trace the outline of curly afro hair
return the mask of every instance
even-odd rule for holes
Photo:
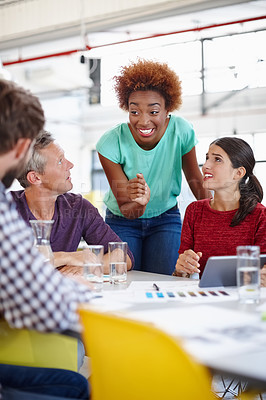
[[[121,75],[113,77],[115,82],[114,87],[120,108],[124,110],[128,111],[128,100],[131,93],[135,91],[146,91],[151,90],[156,91],[162,95],[165,100],[165,104],[166,110],[170,112],[180,108],[182,101],[181,95],[182,95],[181,81],[174,71],[170,69],[166,63],[162,63],[146,60],[138,60],[138,62],[133,62],[128,66],[121,67]]]

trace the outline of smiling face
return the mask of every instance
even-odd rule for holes
[[[206,160],[202,168],[203,176],[203,187],[209,190],[219,191],[220,190],[229,191],[234,190],[238,190],[238,185],[239,181],[243,175],[241,169],[243,167],[237,168],[233,168],[231,161],[229,157],[225,151],[220,147],[214,144],[212,144],[209,149],[208,153],[206,155]]]
[[[157,91],[137,91],[130,94],[129,99],[129,127],[135,140],[139,146],[146,150],[150,150],[156,146],[164,134],[169,121],[168,112],[165,107],[165,100]]]
[[[53,142],[39,152],[45,157],[46,161],[45,169],[43,174],[39,174],[41,181],[42,187],[46,189],[51,191],[55,195],[63,194],[71,190],[73,186],[71,180],[70,171],[73,167],[73,164],[65,158],[64,152],[59,145]]]

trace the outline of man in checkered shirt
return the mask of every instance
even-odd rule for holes
[[[39,331],[61,331],[74,328],[78,320],[76,309],[78,303],[87,301],[93,296],[86,285],[65,277],[46,263],[43,257],[33,245],[34,240],[32,232],[23,219],[19,216],[10,194],[5,191],[12,183],[30,157],[34,139],[43,127],[44,123],[44,114],[38,99],[30,93],[10,82],[0,79],[0,317],[6,320],[12,327],[35,329]],[[22,399],[26,395],[27,400],[34,399],[54,399],[54,394],[63,398],[88,399],[88,390],[87,381],[79,374],[71,371],[42,369],[13,366],[0,364],[0,387],[2,384],[2,396],[0,388],[0,399]],[[25,386],[28,392],[36,391],[41,394],[23,392]]]

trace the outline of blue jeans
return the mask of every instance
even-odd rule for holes
[[[62,397],[39,394],[36,393],[23,391],[10,388],[4,388],[2,391],[2,398],[0,392],[0,400],[75,400],[77,399],[72,399],[68,397]]]
[[[106,222],[116,233],[123,241],[126,241],[135,258],[135,265],[134,269],[143,271],[170,275],[173,273],[178,256],[178,252],[180,244],[181,228],[181,222],[180,213],[177,208],[173,208],[156,217],[148,218],[127,219],[123,217],[114,215],[108,208],[106,212]]]
[[[62,369],[28,367],[12,365],[0,364],[0,382],[2,386],[3,396],[3,400],[20,400],[25,393],[30,393],[31,397],[26,398],[34,400],[36,394],[36,399],[51,400],[55,398],[62,399],[89,399],[89,387],[88,382],[80,373]]]

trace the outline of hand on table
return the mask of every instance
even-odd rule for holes
[[[71,278],[76,277],[82,277],[83,280],[83,274],[84,268],[83,270],[84,256],[83,251],[77,251],[75,252],[54,252],[54,266],[59,268],[58,269],[63,275]],[[92,254],[91,258],[92,258],[93,261],[94,254]]]
[[[53,253],[54,255],[54,266],[59,267],[58,269],[63,275],[68,276],[83,276],[83,271],[84,255],[82,249],[81,251],[71,252],[57,252]],[[103,258],[103,270],[104,274],[109,274],[109,256],[107,252]],[[89,261],[93,262],[97,261],[97,257],[93,253],[87,254]],[[131,267],[131,259],[127,256],[128,269],[132,268]]]
[[[84,251],[80,251],[72,252],[54,252],[54,266],[59,268],[60,272],[66,275],[77,275],[82,276],[83,274],[84,255]],[[97,262],[97,256],[86,248],[86,262]]]
[[[83,266],[83,252],[81,251],[67,252],[59,251],[61,252],[55,252],[53,253],[54,257],[54,266],[57,267],[64,266],[66,265],[74,267],[75,266]]]
[[[150,189],[147,184],[144,178],[142,173],[138,173],[135,178],[132,179],[128,181],[127,190],[127,194],[131,201],[133,201],[139,204],[144,206],[147,205],[150,199]]]
[[[93,290],[93,285],[88,281],[87,281],[83,275],[83,267],[79,266],[67,265],[65,265],[60,267],[59,272],[66,277],[79,283],[83,285],[86,285],[89,289]]]
[[[175,267],[175,271],[177,274],[187,273],[189,274],[198,273],[201,271],[199,270],[200,266],[199,261],[203,253],[199,252],[195,253],[193,250],[189,249],[190,250],[186,250],[183,254],[180,254]]]
[[[266,263],[261,270],[261,286],[266,287]]]
[[[83,267],[81,266],[65,265],[59,268],[60,273],[61,273],[65,276],[71,276],[69,277],[78,276],[83,276]]]

